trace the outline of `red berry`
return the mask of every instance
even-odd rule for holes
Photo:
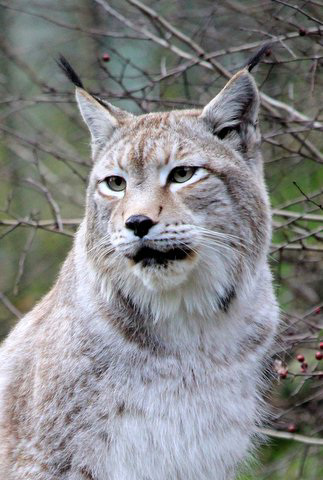
[[[307,362],[303,362],[301,365],[301,366],[303,369],[307,369],[308,367],[308,363]]]
[[[321,360],[323,357],[323,356],[322,352],[318,351],[317,353],[316,351],[315,357],[317,360]]]
[[[283,379],[287,378],[288,372],[288,370],[286,369],[282,369],[279,373],[281,379]]]
[[[297,360],[302,363],[303,361],[304,363],[305,358],[303,354],[298,354],[296,357]]]
[[[102,60],[105,62],[108,62],[110,59],[110,55],[108,53],[104,53],[102,56]]]
[[[323,349],[323,342],[320,342],[319,347],[321,349]]]
[[[319,306],[315,308],[314,311],[315,314],[319,314],[321,311],[321,307]]]
[[[294,433],[297,429],[296,425],[293,423],[292,423],[288,425],[288,430],[290,433]]]

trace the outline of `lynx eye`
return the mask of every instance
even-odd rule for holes
[[[121,191],[125,190],[126,186],[126,182],[125,179],[119,176],[109,176],[104,179],[104,183],[107,185],[110,190],[118,192]]]
[[[168,177],[169,182],[182,183],[183,183],[191,179],[197,169],[197,167],[190,167],[180,166],[182,167],[177,167],[173,169],[170,173],[169,178]]]

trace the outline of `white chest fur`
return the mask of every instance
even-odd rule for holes
[[[156,358],[138,359],[137,368],[133,369],[134,359],[122,362],[122,367],[116,365],[115,370],[109,378],[104,377],[98,381],[91,395],[93,400],[85,409],[79,420],[83,424],[73,439],[74,463],[82,470],[91,471],[95,480],[228,480],[237,463],[244,457],[249,446],[250,434],[254,427],[255,409],[255,385],[248,377],[244,362],[228,366],[201,352],[177,358],[173,357]],[[84,445],[92,446],[85,454]]]

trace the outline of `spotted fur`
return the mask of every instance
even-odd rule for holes
[[[263,177],[257,121],[259,102],[256,84],[247,70],[241,70],[204,109],[153,113],[136,117],[112,106],[84,91],[79,81],[76,94],[81,113],[91,132],[94,163],[88,186],[85,218],[76,235],[74,245],[51,292],[16,326],[2,346],[0,356],[0,479],[16,480],[232,480],[248,458],[256,439],[256,428],[264,414],[264,404],[261,398],[263,366],[275,334],[278,315],[267,258],[271,232],[270,210]],[[135,262],[136,251],[143,246],[163,252],[185,247],[190,252],[184,259],[161,262]],[[155,224],[141,240],[124,225],[131,215],[146,215]],[[192,179],[180,185],[170,181],[170,172],[178,165],[197,167]],[[112,192],[106,186],[105,178],[112,175],[122,176],[127,183],[125,192]]]

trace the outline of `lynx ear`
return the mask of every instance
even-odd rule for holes
[[[122,110],[115,107],[96,96],[90,94],[86,91],[80,78],[71,65],[63,55],[60,55],[57,61],[59,67],[65,75],[76,87],[76,98],[81,114],[91,133],[92,141],[92,155],[94,160],[102,147],[104,147],[108,140],[116,129],[131,120],[133,116]]]
[[[212,132],[222,140],[224,139],[230,141],[233,147],[241,151],[246,151],[254,143],[258,136],[256,133],[256,125],[259,108],[259,97],[257,87],[253,78],[246,68],[235,74],[222,90],[203,110],[200,118],[204,121]]]
[[[83,119],[90,131],[92,139],[92,149],[93,157],[96,157],[101,148],[106,144],[108,140],[116,129],[124,124],[133,117],[132,115],[98,98],[91,95],[82,88],[76,87],[76,99]]]

